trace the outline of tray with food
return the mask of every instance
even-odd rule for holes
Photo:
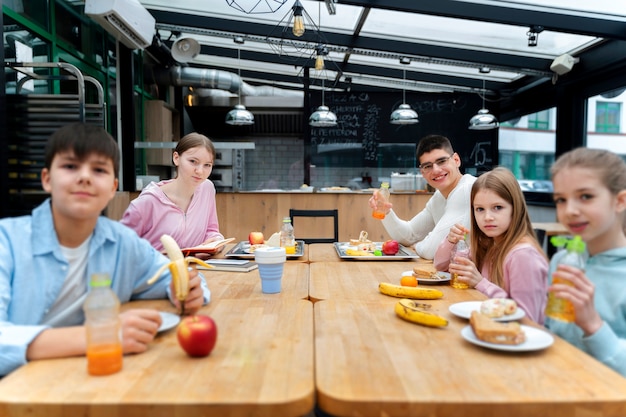
[[[241,241],[223,255],[228,258],[233,257],[245,259],[254,259],[254,252],[257,248],[262,247],[270,246],[265,243],[257,244],[250,244],[249,241]],[[295,253],[286,255],[287,259],[294,258],[298,258],[304,255],[304,248],[305,242],[301,240],[296,240],[296,248]]]
[[[374,242],[368,239],[368,235],[366,231],[361,231],[358,239],[352,239],[348,242],[335,242],[334,246],[340,259],[359,260],[390,261],[396,261],[420,258],[410,249],[405,247],[394,240],[389,240],[385,242]]]

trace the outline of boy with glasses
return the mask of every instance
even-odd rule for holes
[[[406,246],[413,246],[417,254],[424,259],[433,259],[438,246],[447,236],[452,226],[459,223],[469,230],[470,220],[470,196],[472,185],[477,178],[468,174],[463,175],[460,170],[461,161],[459,155],[455,153],[448,138],[440,135],[428,135],[419,141],[416,152],[420,170],[427,183],[436,190],[424,209],[409,221],[402,220],[393,212],[391,203],[386,202],[387,215],[382,221],[383,225],[391,238]],[[376,190],[369,201],[370,207],[375,208],[379,197]]]

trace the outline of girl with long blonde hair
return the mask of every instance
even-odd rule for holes
[[[460,225],[453,225],[447,238],[439,246],[435,259],[435,265],[438,270],[446,270],[459,275],[458,280],[480,291],[491,298],[512,298],[525,311],[529,318],[539,323],[543,323],[545,316],[544,311],[547,298],[547,280],[548,260],[537,240],[532,226],[523,194],[515,177],[509,169],[498,167],[480,176],[473,185],[471,192],[471,228],[470,241],[471,255],[470,259],[450,258],[452,248],[468,231]]]

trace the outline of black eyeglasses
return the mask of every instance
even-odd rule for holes
[[[450,158],[452,158],[454,154],[451,155],[446,157],[443,157],[439,158],[432,163],[428,162],[428,163],[421,164],[417,167],[423,172],[429,172],[433,169],[434,165],[436,165],[440,167],[444,165],[448,162]]]

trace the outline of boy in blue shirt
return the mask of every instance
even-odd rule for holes
[[[135,299],[169,299],[179,308],[179,302],[172,297],[171,276],[167,272],[153,285],[146,284],[150,277],[169,260],[129,228],[99,215],[118,190],[119,152],[115,140],[101,127],[79,123],[63,126],[52,135],[46,147],[45,162],[41,177],[43,188],[52,196],[33,210],[32,215],[0,220],[0,376],[4,376],[30,360],[85,355],[86,345],[82,305],[87,294],[89,277],[94,273],[109,273],[112,288],[122,303]],[[124,353],[144,352],[156,334],[161,322],[159,312],[149,309],[135,309],[120,313]],[[194,268],[190,273],[190,290],[183,309],[190,314],[198,310],[211,297],[206,284]]]

